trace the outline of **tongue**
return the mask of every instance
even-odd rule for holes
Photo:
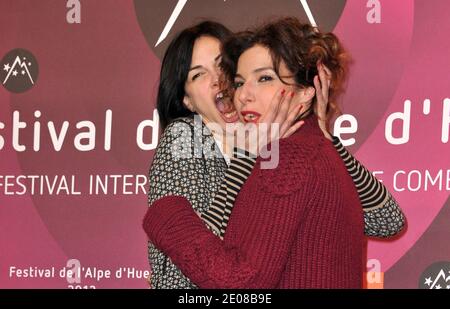
[[[222,100],[218,100],[220,101],[216,102],[217,109],[221,112],[224,113],[226,109],[226,107]]]
[[[235,109],[233,104],[229,98],[226,97],[221,100],[216,101],[216,105],[218,110],[222,113],[229,113],[234,111]]]

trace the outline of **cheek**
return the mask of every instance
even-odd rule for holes
[[[261,114],[263,114],[268,111],[269,108],[273,108],[272,104],[271,104],[275,96],[280,89],[281,92],[281,87],[276,86],[274,85],[275,86],[266,87],[257,93],[256,102],[258,103],[257,106],[257,110],[255,110]]]
[[[201,111],[205,111],[209,109],[213,106],[215,105],[215,104],[212,98],[212,94],[206,83],[202,81],[198,81],[195,85],[192,85],[191,90],[191,98],[193,99],[194,103],[197,107],[197,109]]]

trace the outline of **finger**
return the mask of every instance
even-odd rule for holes
[[[259,148],[267,143],[272,139],[272,135],[276,135],[277,131],[272,129],[272,123],[274,123],[277,116],[281,107],[284,103],[286,99],[287,93],[286,89],[282,89],[277,92],[268,108],[270,109],[258,120],[258,142]],[[265,124],[268,126],[262,129],[261,124]]]
[[[332,75],[332,73],[330,69],[320,61],[317,61],[317,67],[318,71],[322,69],[323,70],[324,70],[327,76],[327,77],[331,79]]]
[[[296,92],[292,91],[287,94],[286,95],[284,101],[281,105],[279,110],[278,111],[274,121],[274,123],[278,123],[280,126],[281,127],[283,123],[284,123],[286,119],[291,105],[292,99]]]
[[[278,115],[281,108],[285,102],[287,95],[286,89],[279,89],[276,93],[271,102],[269,106],[267,111],[262,115],[258,121],[257,126],[260,128],[256,131],[258,132],[257,142],[259,146],[263,146],[272,139],[272,135],[277,135],[278,130],[272,130],[272,125],[276,120],[277,115]],[[266,124],[268,127],[261,127],[261,124]]]
[[[319,69],[319,74],[321,87],[322,87],[321,91],[323,96],[326,102],[328,99],[328,95],[329,91],[328,86],[329,86],[327,74],[323,67],[323,65],[321,65]]]
[[[292,91],[288,93],[287,92],[283,101],[280,105],[280,107],[275,116],[275,117],[272,122],[268,123],[269,127],[269,132],[268,137],[270,141],[274,140],[275,139],[279,139],[282,135],[281,130],[289,114],[288,112],[290,109],[293,96],[294,92]],[[278,127],[274,127],[274,125],[277,125]]]
[[[300,117],[303,110],[305,106],[302,104],[301,104],[297,106],[296,105],[292,112],[288,115],[288,119],[286,119],[290,121],[290,124],[294,123]]]
[[[314,78],[314,84],[316,91],[316,95],[318,103],[318,105],[325,104],[324,99],[322,91],[322,86],[319,79],[319,76],[316,75]]]
[[[296,94],[299,92],[294,92],[291,94],[293,94],[291,99],[289,103],[290,105],[288,109],[288,111],[285,117],[285,119],[280,119],[280,127],[279,134],[281,138],[296,121],[299,117],[301,113],[301,111],[304,107],[302,103],[301,105],[296,99]]]
[[[269,106],[267,111],[261,116],[258,122],[263,123],[272,123],[277,115],[281,105],[282,105],[285,99],[286,95],[286,90],[284,89],[279,89],[272,100]]]
[[[319,77],[320,76],[316,75],[313,80],[315,88],[316,88],[316,93],[319,92],[323,92],[321,91],[322,89],[322,88]]]
[[[322,64],[322,68],[325,70],[327,77],[328,83],[327,81],[328,87],[329,89],[331,85],[332,74],[331,70],[329,68]]]
[[[330,69],[324,65],[323,64],[321,65],[324,70],[325,71],[328,78],[331,79],[332,77],[332,73]]]
[[[279,97],[272,103],[274,107],[272,116],[275,118],[278,113],[279,113],[280,109],[283,105],[286,100],[288,95],[288,91],[286,89],[282,89],[282,90]]]
[[[287,131],[288,131],[295,121],[299,118],[304,107],[303,105],[298,105],[300,106],[296,106],[291,110],[290,110],[285,122],[283,124],[281,128],[280,129],[280,136],[282,136],[282,138]]]
[[[315,76],[314,80],[314,84],[316,89],[317,109],[317,115],[319,119],[323,119],[325,117],[326,113],[327,103],[328,103],[324,98],[322,94],[321,87],[318,76]]]
[[[299,121],[296,123],[288,129],[288,130],[282,137],[282,138],[286,138],[290,136],[294,133],[301,127],[304,125],[304,121]]]

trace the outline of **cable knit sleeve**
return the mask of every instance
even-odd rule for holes
[[[257,280],[258,271],[254,268],[252,264],[238,248],[227,247],[225,243],[211,233],[193,211],[187,200],[183,197],[172,196],[162,198],[154,203],[145,216],[143,226],[150,240],[174,262],[192,282],[201,288],[241,288],[248,287],[250,283]]]
[[[143,227],[151,241],[173,261],[191,281],[202,288],[274,288],[281,278],[293,242],[297,234],[299,225],[310,202],[318,183],[308,165],[307,158],[302,158],[296,151],[294,160],[287,155],[285,160],[280,160],[278,173],[273,170],[261,170],[258,161],[248,180],[248,190],[255,190],[244,195],[255,197],[236,204],[230,221],[230,225],[223,241],[209,231],[185,198],[177,196],[165,197],[154,202],[147,212],[143,222]],[[260,190],[262,186],[269,186],[274,182],[279,184],[288,179],[295,179],[295,190],[284,190],[281,196],[274,196],[272,191]],[[303,165],[294,167],[288,164]],[[241,228],[235,230],[233,225]],[[245,232],[241,231],[242,227],[245,227]]]

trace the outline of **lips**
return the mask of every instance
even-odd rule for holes
[[[237,112],[235,109],[233,104],[228,96],[224,96],[223,93],[224,92],[220,92],[216,94],[215,99],[215,103],[218,110],[219,111],[222,118],[226,123],[233,123],[239,120],[239,117]]]
[[[257,123],[259,119],[261,116],[262,115],[254,111],[242,111],[241,114],[245,123]]]

